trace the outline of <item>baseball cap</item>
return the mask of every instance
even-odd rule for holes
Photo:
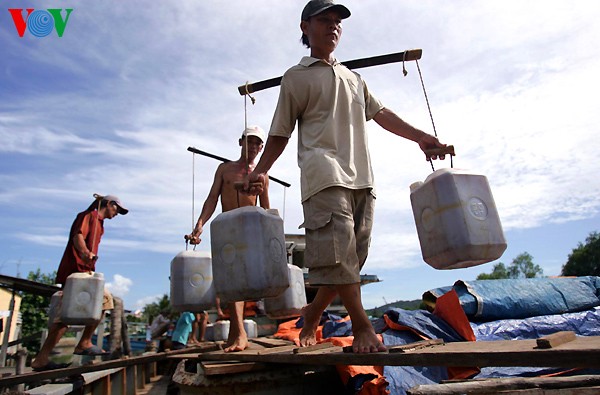
[[[127,214],[129,210],[123,205],[121,201],[117,196],[111,195],[107,195],[103,197],[103,200],[110,201],[111,201],[117,204],[119,214],[123,215]]]
[[[263,130],[263,129],[258,126],[248,126],[244,131],[242,137],[247,136],[255,136],[259,138],[264,144],[265,141],[265,134]]]
[[[302,11],[301,20],[307,20],[311,17],[321,13],[329,9],[335,8],[336,11],[338,11],[341,18],[344,19],[348,18],[351,14],[349,10],[344,6],[340,4],[336,4],[331,0],[310,0],[306,5]]]

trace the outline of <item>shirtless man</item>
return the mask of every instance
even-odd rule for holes
[[[216,208],[220,196],[223,213],[240,207],[257,205],[257,196],[245,194],[235,188],[235,183],[242,182],[255,167],[255,159],[262,150],[265,137],[263,130],[257,126],[247,127],[239,141],[241,148],[241,155],[237,161],[224,163],[217,168],[212,186],[194,230],[188,237],[192,244],[199,244],[204,225],[210,219]],[[229,303],[230,317],[230,329],[225,352],[242,351],[248,347],[248,339],[243,324],[244,301]],[[267,185],[258,196],[262,208],[266,209],[270,208],[268,193],[268,180]]]

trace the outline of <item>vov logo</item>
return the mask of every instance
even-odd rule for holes
[[[31,8],[26,9],[27,15],[23,16],[23,8],[20,9],[8,9],[14,22],[16,30],[20,37],[23,37],[26,29],[35,37],[47,37],[55,28],[58,37],[62,37],[71,13],[73,9],[65,9],[66,14],[63,20],[62,9],[35,10]]]

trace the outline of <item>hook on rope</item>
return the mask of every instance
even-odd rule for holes
[[[406,77],[408,73],[408,71],[406,69],[405,64],[407,53],[409,51],[404,51],[403,56],[402,64],[403,70],[403,75]]]
[[[245,85],[245,93],[251,100],[253,105],[255,104],[256,100],[250,93],[248,88],[249,84],[248,80]]]

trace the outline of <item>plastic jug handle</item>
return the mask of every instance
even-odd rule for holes
[[[426,150],[424,152],[427,157],[447,155],[455,156],[455,150],[453,145],[448,145],[448,146],[441,148],[434,148]]]
[[[234,182],[234,188],[237,190],[242,190],[244,186],[244,182],[242,181],[238,181]],[[254,182],[249,184],[249,187],[257,187],[262,186],[262,183],[260,182]]]

